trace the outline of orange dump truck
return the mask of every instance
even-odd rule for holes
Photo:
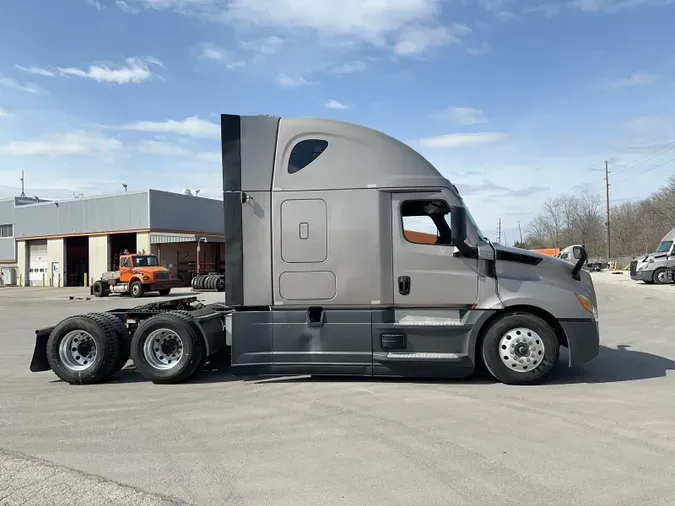
[[[534,249],[529,251],[532,251],[537,252],[543,254],[555,257],[559,256],[561,250],[557,248],[544,248],[540,249]]]

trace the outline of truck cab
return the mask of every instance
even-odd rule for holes
[[[673,281],[671,272],[675,267],[675,228],[672,228],[661,240],[655,251],[639,259],[635,259],[631,262],[630,269],[630,273],[631,279],[641,281],[648,284],[665,284]]]

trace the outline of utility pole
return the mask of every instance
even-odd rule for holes
[[[607,240],[607,260],[609,261],[611,258],[611,244],[610,221],[610,189],[609,176],[608,161],[605,161],[605,171],[606,193],[606,212]]]
[[[518,221],[519,235],[521,245],[523,243],[522,231],[520,221]]]
[[[501,218],[499,218],[498,223],[498,243],[501,243]]]
[[[24,170],[22,170],[21,179],[21,197],[25,197],[25,189]]]

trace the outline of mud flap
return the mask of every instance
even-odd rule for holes
[[[47,357],[47,342],[53,328],[49,328],[41,329],[36,331],[36,341],[32,360],[30,366],[30,372],[39,372],[51,370]]]

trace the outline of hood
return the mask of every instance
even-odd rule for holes
[[[574,280],[572,273],[575,263],[533,251],[497,244],[493,244],[495,249],[497,262],[520,264],[523,268],[517,269],[520,279],[548,279],[556,283],[562,282],[577,287],[579,282],[585,290],[586,294],[597,308],[597,299],[591,275],[582,268],[579,273],[579,281]],[[505,270],[497,266],[498,275]],[[508,275],[514,275],[511,271]],[[576,292],[579,288],[573,288]]]

